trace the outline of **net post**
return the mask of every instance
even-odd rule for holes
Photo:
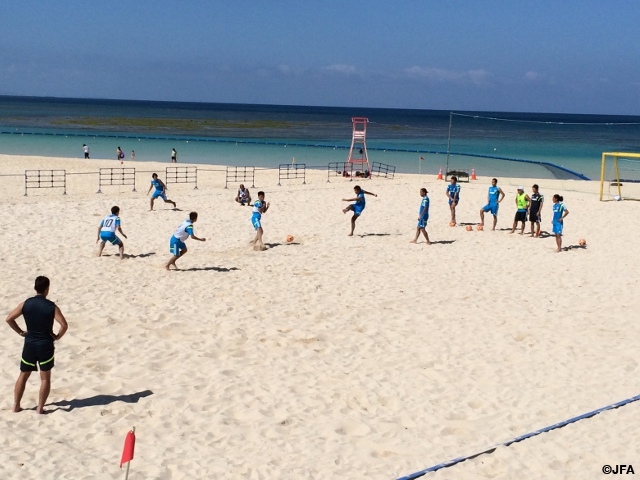
[[[618,195],[621,199],[622,198],[621,191],[621,183],[618,165],[618,156],[614,154],[614,168],[616,173],[617,183]]]
[[[600,201],[604,200],[603,199],[603,189],[605,178],[605,170],[606,154],[604,151],[602,154],[601,169],[600,190]]]

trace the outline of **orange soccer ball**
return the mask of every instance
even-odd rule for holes
[[[466,227],[466,231],[472,231],[473,229],[471,225],[467,225]]]
[[[286,242],[289,243],[293,242],[294,238],[295,237],[291,235],[287,235],[286,238]]]
[[[456,226],[456,222],[450,222],[449,225],[450,227],[454,227]]]
[[[585,239],[580,239],[579,242],[578,242],[580,246],[586,246],[587,243]]]
[[[476,230],[479,231],[483,231],[483,225],[477,225]]]

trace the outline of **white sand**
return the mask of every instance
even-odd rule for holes
[[[31,294],[36,274],[51,277],[51,297],[67,317],[70,332],[57,346],[48,416],[37,416],[34,410],[11,413],[12,397],[23,340],[6,327],[0,339],[0,389],[4,399],[0,417],[0,478],[83,479],[124,478],[118,465],[126,432],[135,424],[138,441],[130,479],[277,479],[396,478],[469,453],[640,393],[638,359],[638,284],[640,227],[636,202],[598,202],[594,182],[538,181],[546,198],[542,227],[550,231],[552,194],[562,193],[570,213],[565,222],[564,246],[574,246],[585,237],[589,246],[556,254],[554,237],[535,239],[500,231],[468,232],[462,227],[450,228],[444,182],[408,175],[359,182],[379,197],[369,197],[354,238],[347,238],[349,217],[340,211],[354,184],[338,177],[327,183],[326,172],[308,172],[306,184],[277,185],[277,171],[258,171],[253,196],[263,189],[272,208],[262,217],[269,250],[255,253],[247,244],[254,234],[248,208],[234,204],[235,186],[224,190],[224,172],[200,172],[197,191],[190,185],[168,185],[181,212],[157,202],[155,212],[147,212],[150,173],[138,173],[138,193],[127,187],[110,187],[97,194],[97,174],[68,176],[67,196],[57,189],[32,191],[24,198],[23,177],[0,177],[3,238],[0,248],[2,310],[6,313]],[[635,463],[640,473],[637,436],[639,404],[632,404],[424,477],[443,479],[498,478],[601,478],[602,464]],[[99,167],[119,167],[118,162],[0,156],[0,174],[24,174],[24,169],[63,168],[70,172],[97,172]],[[134,256],[121,262],[114,246],[107,246],[103,258],[95,257],[97,225],[115,203],[120,206],[127,254]],[[208,242],[187,241],[189,253],[177,262],[182,271],[165,272],[169,238],[191,209],[200,213],[194,231]],[[490,181],[486,177],[462,186],[458,222],[476,223]],[[434,245],[411,245],[423,184],[430,190],[431,210],[428,231]],[[515,185],[534,180],[499,179],[507,197],[500,210],[499,230],[512,226]],[[39,381],[32,375],[23,400],[24,408],[35,408]],[[125,166],[163,175],[166,164],[125,162]],[[285,244],[285,235],[295,235],[294,244]]]

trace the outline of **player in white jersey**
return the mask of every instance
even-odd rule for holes
[[[165,268],[169,271],[172,264],[177,270],[176,262],[178,258],[180,258],[187,253],[187,248],[185,242],[189,237],[199,241],[206,241],[206,239],[195,236],[193,229],[193,225],[197,220],[198,216],[197,212],[191,212],[189,215],[189,219],[184,221],[177,229],[170,240],[170,250],[173,256],[166,265]]]
[[[102,220],[98,229],[98,237],[96,243],[100,242],[98,256],[101,256],[106,242],[119,246],[119,250],[121,261],[124,257],[124,243],[115,235],[117,230],[124,238],[128,238],[121,228],[121,222],[118,215],[120,210],[118,206],[113,206],[111,210],[111,214],[107,216]]]

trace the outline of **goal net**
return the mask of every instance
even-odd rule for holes
[[[607,200],[640,200],[640,153],[620,152],[603,152],[602,157],[600,185],[600,201]]]

